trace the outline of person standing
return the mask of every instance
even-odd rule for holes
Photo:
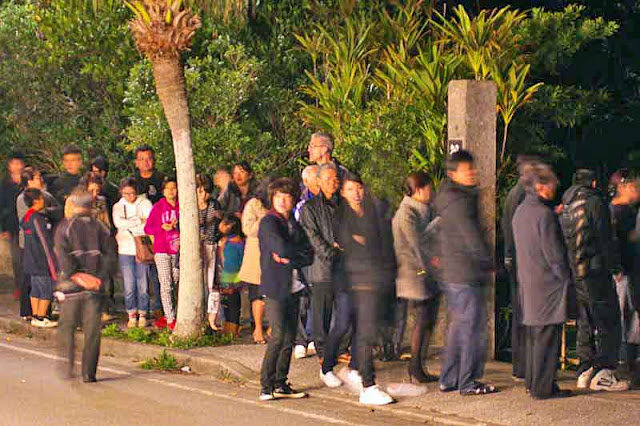
[[[154,204],[160,200],[163,196],[162,192],[162,188],[165,177],[162,173],[156,170],[155,165],[155,154],[153,148],[148,145],[142,145],[137,147],[134,153],[136,171],[134,176],[139,185],[138,194],[146,194],[147,198]]]
[[[115,262],[116,252],[109,230],[91,215],[92,195],[83,189],[76,189],[69,196],[69,207],[72,217],[63,221],[56,231],[54,239],[54,248],[60,269],[60,273],[57,289],[57,295],[62,304],[58,335],[61,353],[67,360],[65,371],[67,377],[73,377],[75,353],[74,337],[77,327],[82,325],[84,336],[84,343],[82,359],[82,378],[85,383],[96,382],[96,374],[100,351],[101,327],[101,314],[103,302],[103,296],[101,292],[102,281],[113,273],[111,269]]]
[[[310,265],[313,259],[313,249],[303,229],[293,218],[292,212],[298,191],[294,182],[286,178],[274,180],[269,187],[269,197],[272,208],[261,221],[258,236],[260,245],[261,281],[261,289],[265,295],[266,311],[272,327],[272,335],[268,342],[261,368],[261,391],[259,399],[265,401],[281,398],[304,398],[306,393],[293,389],[288,382],[288,375],[296,332],[299,302],[295,294],[299,290],[294,287],[300,268]]]
[[[438,247],[441,284],[447,299],[448,321],[447,342],[440,375],[440,391],[447,392],[458,390],[463,396],[489,394],[497,391],[496,387],[478,381],[484,373],[484,367],[487,348],[487,314],[486,283],[494,266],[492,258],[484,240],[480,228],[478,202],[477,173],[472,154],[463,149],[449,156],[446,163],[448,176],[440,186],[435,202],[436,212],[439,217]]]
[[[330,133],[322,132],[316,132],[311,136],[308,148],[309,161],[318,165],[319,166],[326,164],[333,164],[336,168],[340,181],[342,181],[344,174],[348,171],[345,167],[341,165],[337,159],[333,157],[333,147],[334,149],[333,137]]]
[[[73,190],[79,185],[82,178],[83,159],[82,152],[78,146],[72,144],[67,146],[63,149],[62,156],[62,162],[64,170],[53,182],[51,186],[51,192],[61,205],[64,205],[66,199]]]
[[[320,188],[318,180],[318,171],[319,167],[316,165],[310,165],[304,168],[301,177],[302,175],[302,181],[304,188],[299,200],[294,209],[294,216],[299,222],[302,206],[309,200],[320,193]]]
[[[90,168],[90,172],[100,177],[103,181],[102,191],[100,195],[104,196],[107,202],[110,218],[112,215],[114,204],[118,202],[120,198],[119,195],[119,187],[108,179],[109,167],[109,161],[103,156],[97,156],[91,161]]]
[[[137,191],[138,185],[134,178],[124,178],[120,184],[121,199],[113,206],[113,222],[117,231],[116,238],[118,249],[118,261],[124,284],[125,307],[128,315],[128,328],[138,327],[143,328],[147,326],[147,319],[150,309],[148,286],[149,264],[139,262],[136,258],[136,248],[135,237],[144,236],[144,227],[152,209],[152,205],[145,195],[139,195]]]
[[[398,265],[396,284],[398,298],[413,302],[416,308],[416,319],[411,340],[411,361],[409,365],[409,377],[421,383],[438,380],[427,373],[423,370],[423,353],[428,353],[428,346],[437,318],[440,296],[431,261],[434,256],[433,249],[433,213],[430,203],[432,199],[432,180],[425,172],[413,172],[405,181],[405,195],[393,219],[393,232],[395,253]]]
[[[596,174],[591,170],[579,168],[574,175],[573,184],[564,194],[562,200],[563,209],[560,217],[575,285],[578,317],[577,354],[579,359],[577,387],[581,389],[589,387],[593,390],[621,391],[629,389],[628,382],[617,379],[614,373],[617,366],[621,334],[619,318],[619,308],[612,277],[612,269],[616,269],[610,259],[612,235],[610,213],[603,198],[597,191]]]
[[[523,323],[527,328],[527,367],[524,385],[533,399],[545,399],[568,394],[559,390],[555,380],[560,348],[562,326],[568,317],[567,312],[568,293],[572,280],[570,268],[559,222],[551,204],[554,199],[558,181],[550,166],[539,164],[526,172],[522,179],[527,193],[526,198],[517,209],[512,222],[518,269],[518,279],[523,306]]]
[[[251,165],[247,161],[242,161],[235,164],[232,169],[232,182],[228,183],[226,190],[221,195],[220,202],[225,213],[232,213],[241,218],[245,207],[248,201],[256,196],[257,185]]]
[[[23,280],[22,255],[19,245],[19,223],[16,210],[16,200],[22,189],[22,172],[25,166],[24,157],[22,153],[16,152],[11,152],[7,159],[7,174],[0,183],[0,237],[8,242],[10,250],[14,280],[14,300],[20,300],[21,290],[24,286]],[[21,315],[24,319],[28,319],[30,313],[27,309],[24,313],[29,315]]]

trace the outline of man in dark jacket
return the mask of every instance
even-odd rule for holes
[[[462,150],[451,155],[447,161],[448,177],[440,186],[435,202],[436,213],[440,218],[440,228],[438,236],[438,250],[440,254],[440,279],[446,296],[449,321],[445,356],[442,364],[440,380],[440,389],[444,392],[459,390],[462,395],[481,395],[496,392],[496,387],[476,381],[483,376],[487,344],[486,337],[487,312],[486,283],[493,268],[493,261],[480,229],[478,206],[477,174],[473,157],[469,152]]]
[[[318,181],[321,189],[319,194],[308,201],[303,205],[300,215],[300,222],[307,234],[314,249],[314,262],[305,272],[305,276],[312,285],[311,307],[312,317],[312,332],[318,357],[322,359],[324,355],[325,346],[331,323],[333,306],[335,301],[337,310],[349,311],[348,300],[342,283],[333,283],[333,276],[334,262],[339,253],[333,233],[333,220],[339,200],[338,192],[340,185],[337,168],[332,164],[326,164],[319,167]]]
[[[76,328],[81,324],[85,335],[83,353],[82,374],[84,382],[95,382],[100,346],[101,313],[103,304],[102,283],[112,274],[117,263],[117,252],[109,231],[105,226],[91,215],[93,199],[90,193],[83,189],[75,189],[69,197],[69,208],[74,210],[72,218],[64,220],[55,232],[55,251],[60,269],[58,289],[62,296],[62,307],[59,328],[59,334],[61,352],[68,360],[66,375],[72,376],[74,363],[74,336]]]
[[[134,153],[135,167],[136,167],[135,178],[138,183],[138,194],[146,194],[148,199],[154,204],[162,198],[162,187],[165,176],[160,172],[155,169],[155,156],[153,148],[147,145],[142,145],[137,147]]]
[[[266,313],[272,328],[272,335],[268,342],[261,368],[261,388],[260,400],[265,401],[277,398],[305,398],[306,393],[297,391],[291,388],[287,380],[296,333],[299,301],[294,295],[300,291],[294,288],[293,284],[300,281],[298,277],[300,269],[311,264],[313,257],[313,250],[304,231],[294,219],[292,213],[297,197],[297,185],[288,178],[280,178],[271,183],[268,190],[272,208],[261,221],[259,228],[261,279],[261,290],[266,297]]]
[[[567,303],[569,287],[571,282],[571,273],[558,220],[550,204],[554,197],[558,179],[548,165],[537,165],[525,174],[523,182],[527,191],[527,196],[516,212],[512,221],[518,268],[518,279],[523,310],[523,323],[528,327],[526,386],[530,396],[538,400],[562,395],[557,386],[555,378],[559,353],[562,324],[567,320]]]
[[[20,293],[24,286],[22,265],[21,262],[22,254],[20,249],[18,236],[19,232],[19,223],[16,211],[16,200],[19,194],[22,190],[22,179],[21,174],[25,165],[24,160],[24,156],[20,153],[15,152],[10,154],[7,160],[7,174],[0,184],[0,237],[8,241],[12,260],[12,266],[14,278],[14,300],[20,299]],[[23,317],[28,316],[29,312],[25,312]]]
[[[72,144],[65,147],[62,154],[62,159],[64,171],[53,182],[51,186],[50,191],[60,204],[64,205],[66,199],[70,194],[80,183],[81,177],[82,179],[83,158],[81,150],[75,145]]]
[[[519,180],[514,187],[510,190],[505,199],[501,221],[504,249],[504,265],[509,275],[510,285],[511,307],[511,331],[512,367],[512,377],[516,380],[521,380],[525,378],[526,364],[526,329],[522,323],[522,309],[518,293],[517,272],[515,262],[515,247],[513,237],[512,220],[516,210],[524,199],[526,194],[523,183]],[[518,157],[518,173],[521,178],[527,169],[537,162],[537,158],[522,155]]]
[[[578,376],[577,387],[583,389],[589,387],[594,390],[622,391],[628,389],[628,383],[617,379],[613,373],[617,365],[621,334],[619,319],[619,309],[615,287],[612,281],[614,267],[610,258],[612,237],[610,213],[603,198],[597,191],[596,176],[593,171],[586,169],[578,169],[574,176],[574,184],[565,193],[562,200],[563,207],[561,222],[575,283],[578,318],[577,352],[580,362],[577,372]]]

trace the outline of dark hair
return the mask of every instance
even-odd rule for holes
[[[105,185],[104,184],[104,180],[102,177],[95,173],[91,172],[87,172],[83,178],[81,180],[80,185],[87,189],[90,184],[97,184],[101,186]]]
[[[273,198],[276,193],[282,193],[291,195],[297,201],[298,197],[299,188],[292,179],[288,178],[277,178],[271,182],[268,186],[268,198],[271,204],[273,203]]]
[[[124,177],[119,183],[119,188],[120,192],[126,187],[131,187],[135,189],[137,194],[138,192],[138,183],[136,179],[132,177]]]
[[[474,158],[472,154],[468,151],[464,150],[459,150],[448,157],[446,161],[446,165],[447,171],[457,171],[459,164],[464,163],[469,163],[474,164]]]
[[[248,162],[243,160],[234,164],[231,170],[236,169],[234,168],[239,167],[241,168],[245,171],[250,174],[253,174],[253,170],[251,166]]]
[[[27,207],[31,208],[36,200],[37,200],[43,197],[43,194],[41,190],[34,188],[28,188],[23,191],[23,193],[24,201]]]
[[[579,185],[591,186],[592,182],[596,180],[596,173],[592,170],[582,168],[584,169],[577,169],[573,177],[573,183]]]
[[[271,199],[269,193],[269,186],[277,179],[272,176],[265,176],[259,183],[256,189],[256,197],[262,204],[265,209],[271,209]]]
[[[410,174],[406,179],[403,187],[405,195],[409,196],[413,196],[418,189],[428,186],[432,185],[433,182],[430,176],[426,173],[422,171],[418,171]]]
[[[161,189],[163,192],[167,184],[172,183],[172,182],[176,184],[177,187],[177,180],[175,177],[171,176],[166,176],[163,181],[162,184]]]
[[[211,194],[213,191],[214,187],[213,182],[210,176],[204,173],[198,173],[196,176],[196,186],[198,187],[202,187],[207,194]]]
[[[239,236],[244,237],[242,230],[242,226],[241,221],[235,214],[231,213],[227,213],[223,215],[220,224],[224,223],[232,225],[231,229],[228,234],[231,235],[235,235]]]
[[[535,165],[528,170],[522,178],[522,181],[527,191],[532,193],[536,193],[536,184],[547,185],[551,183],[558,183],[558,179],[551,166],[542,163]]]
[[[68,155],[82,155],[82,152],[78,146],[74,144],[70,144],[65,146],[62,152],[62,156],[63,158]]]
[[[92,161],[90,165],[91,168],[96,167],[98,170],[103,171],[108,173],[109,171],[109,163],[107,159],[103,156],[96,156]]]
[[[24,164],[25,160],[25,156],[22,152],[18,151],[14,151],[10,152],[7,158],[7,164],[13,160],[19,160],[23,162]]]
[[[134,158],[138,158],[137,157],[140,152],[151,152],[153,157],[155,158],[155,153],[154,149],[150,146],[146,144],[144,144],[137,147],[134,152]]]
[[[41,174],[36,168],[29,166],[24,168],[21,175],[22,181],[22,185],[26,187],[28,182],[28,181],[32,181],[35,177],[37,175],[41,175]]]
[[[348,181],[359,183],[359,184],[364,185],[364,183],[360,175],[354,172],[349,171],[344,174],[344,175],[342,179],[343,185]]]

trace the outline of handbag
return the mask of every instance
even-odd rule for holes
[[[136,253],[136,262],[144,264],[150,264],[154,263],[154,258],[153,243],[150,236],[146,235],[142,235],[138,236],[133,236],[135,245]]]

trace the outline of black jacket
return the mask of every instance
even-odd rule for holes
[[[152,176],[148,178],[141,178],[139,171],[136,170],[135,174],[135,178],[138,186],[138,194],[146,194],[148,199],[154,204],[160,200],[163,196],[162,189],[162,185],[165,178],[165,175],[161,173],[154,169]]]
[[[0,184],[0,232],[8,232],[15,236],[18,234],[19,228],[19,222],[16,210],[16,201],[18,196],[22,190],[21,186],[15,183],[10,178],[6,177]]]
[[[52,224],[46,216],[29,208],[22,221],[21,226],[24,232],[24,241],[23,266],[25,273],[31,276],[47,276],[55,280],[57,279],[57,270],[53,248],[53,228]]]
[[[259,226],[258,237],[260,248],[261,284],[261,292],[269,298],[277,300],[285,300],[291,295],[293,272],[311,264],[313,260],[313,249],[302,227],[294,220],[293,215],[287,220],[274,211],[270,211],[262,219]],[[286,264],[276,262],[273,257],[274,253],[285,259],[289,259],[290,263]]]
[[[61,205],[65,204],[66,199],[71,193],[80,183],[81,177],[82,179],[82,174],[72,175],[66,172],[64,172],[54,180],[51,186],[50,191],[52,195],[56,198]]]
[[[503,237],[505,266],[508,268],[512,267],[515,256],[515,249],[513,236],[512,221],[514,215],[517,208],[522,202],[526,195],[524,187],[522,183],[518,182],[509,192],[506,197],[504,202],[501,222],[501,226]]]
[[[256,197],[258,184],[255,180],[251,180],[249,184],[249,189],[245,197],[243,197],[241,192],[237,185],[233,182],[231,182],[226,190],[219,195],[218,201],[220,202],[222,210],[227,214],[242,213],[247,202],[252,198]]]
[[[478,199],[478,190],[474,187],[466,187],[458,184],[447,178],[440,186],[435,201],[436,214],[440,218],[438,224],[437,249],[440,259],[440,280],[444,283],[481,285],[488,279],[488,273],[494,266],[492,258],[482,235],[479,222]]]
[[[546,204],[535,194],[527,194],[525,200],[517,209],[512,222],[516,249],[518,278],[523,314],[523,325],[534,326],[561,324],[567,320],[567,308],[569,287],[572,281],[572,277],[561,230],[556,215],[550,206]]]
[[[334,261],[339,251],[334,246],[335,240],[334,236],[333,223],[335,213],[339,203],[339,198],[336,194],[330,201],[321,193],[304,203],[300,213],[300,223],[306,232],[314,251],[314,259],[312,264],[306,270],[306,278],[312,283],[330,283],[333,279],[333,273]]]
[[[70,279],[75,273],[84,272],[99,278],[104,281],[108,279],[116,269],[117,261],[117,253],[115,241],[111,236],[109,230],[100,222],[88,213],[75,216],[70,219],[63,220],[56,230],[54,240],[56,257],[60,268],[60,275],[59,279],[61,283],[68,283]],[[62,291],[79,291],[80,289],[66,289]]]

